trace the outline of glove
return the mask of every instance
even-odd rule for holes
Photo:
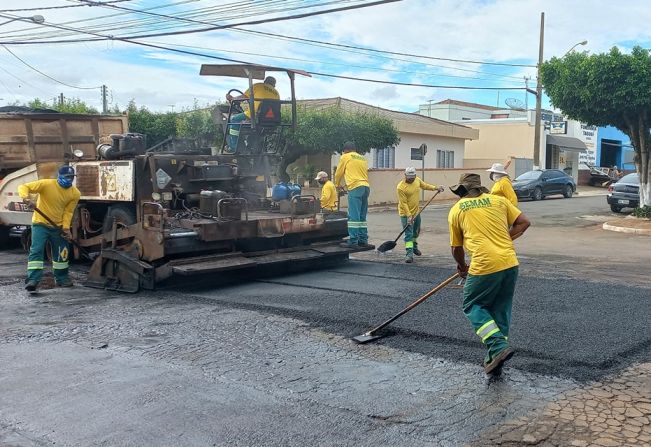
[[[62,230],[61,236],[67,241],[69,242],[72,241],[72,237],[71,230],[69,229],[64,229],[66,230]]]
[[[468,273],[469,266],[466,264],[462,265],[464,266],[458,265],[457,266],[457,272],[458,272],[460,277],[462,278],[466,278]]]
[[[443,193],[445,191],[445,187],[443,185],[439,185],[437,189],[437,190],[439,193]]]
[[[33,210],[35,205],[31,198],[28,197],[23,199],[23,202],[29,210]]]

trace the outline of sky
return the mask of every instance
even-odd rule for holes
[[[297,77],[296,92],[298,99],[342,97],[382,107],[409,112],[418,110],[419,104],[454,99],[504,107],[506,98],[516,98],[533,108],[535,97],[524,90],[526,76],[530,87],[535,89],[541,11],[545,13],[544,59],[563,55],[578,42],[588,40],[586,45],[576,47],[575,51],[604,52],[615,46],[627,52],[636,44],[651,49],[651,11],[646,0],[609,1],[522,0],[404,0],[385,4],[298,19],[196,33],[139,38],[138,42],[223,58],[356,78],[342,79],[321,76]],[[226,63],[212,58],[138,45],[109,38],[204,28],[368,3],[373,0],[101,0],[90,6],[83,0],[1,0],[0,9],[0,105],[26,102],[36,98],[48,101],[62,93],[67,98],[77,98],[101,110],[101,84],[108,87],[109,106],[124,109],[130,101],[155,111],[180,111],[221,101],[230,88],[246,89],[245,79],[199,76],[200,65]],[[417,84],[497,88],[501,90],[471,90],[397,85],[362,82],[359,78]],[[404,54],[397,55],[302,42],[277,35]],[[286,76],[279,74],[277,87],[284,99],[290,95]],[[43,15],[43,24],[16,20],[6,23],[13,18]],[[480,63],[464,63],[430,58],[461,59]],[[95,42],[71,42],[96,38],[103,39]],[[64,43],[45,43],[49,40],[70,40]],[[246,31],[271,33],[276,36],[254,34]]]

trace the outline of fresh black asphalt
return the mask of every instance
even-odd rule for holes
[[[597,379],[634,363],[651,358],[651,332],[648,328],[651,314],[649,289],[617,286],[563,276],[560,272],[557,278],[553,274],[543,277],[520,274],[514,302],[510,341],[517,353],[509,363],[511,367],[543,374],[585,380]],[[258,280],[235,286],[183,289],[188,298],[199,297],[228,305],[302,319],[312,325],[335,334],[351,337],[362,333],[384,321],[453,273],[450,267],[437,267],[370,262],[350,261],[334,268]],[[381,332],[387,336],[377,341],[395,348],[447,359],[478,364],[483,360],[484,349],[461,310],[462,290],[453,288],[446,288]],[[536,260],[526,259],[527,264],[535,264]]]

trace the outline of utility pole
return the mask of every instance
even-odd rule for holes
[[[107,115],[108,111],[107,94],[107,86],[102,84],[101,88],[102,98],[102,103],[103,107],[102,108],[102,113]]]
[[[544,18],[545,14],[543,11],[541,14],[540,36],[539,45],[539,53],[537,69],[536,103],[535,120],[533,157],[534,169],[541,168],[540,157],[541,125],[541,108],[542,92],[541,69],[543,61],[544,31]]]
[[[62,93],[60,93],[59,98],[59,106],[62,108],[64,104],[64,94]]]
[[[529,87],[528,82],[530,78],[531,77],[526,76],[524,77],[525,85],[525,111],[526,109],[528,114],[528,93]]]

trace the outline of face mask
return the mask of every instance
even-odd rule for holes
[[[406,183],[413,183],[415,181],[415,177],[411,178],[407,178],[405,179]]]
[[[72,177],[65,176],[59,175],[57,178],[57,182],[61,187],[66,189],[71,187],[72,185]]]
[[[320,179],[319,178],[318,183],[322,185],[326,183],[327,179]]]

